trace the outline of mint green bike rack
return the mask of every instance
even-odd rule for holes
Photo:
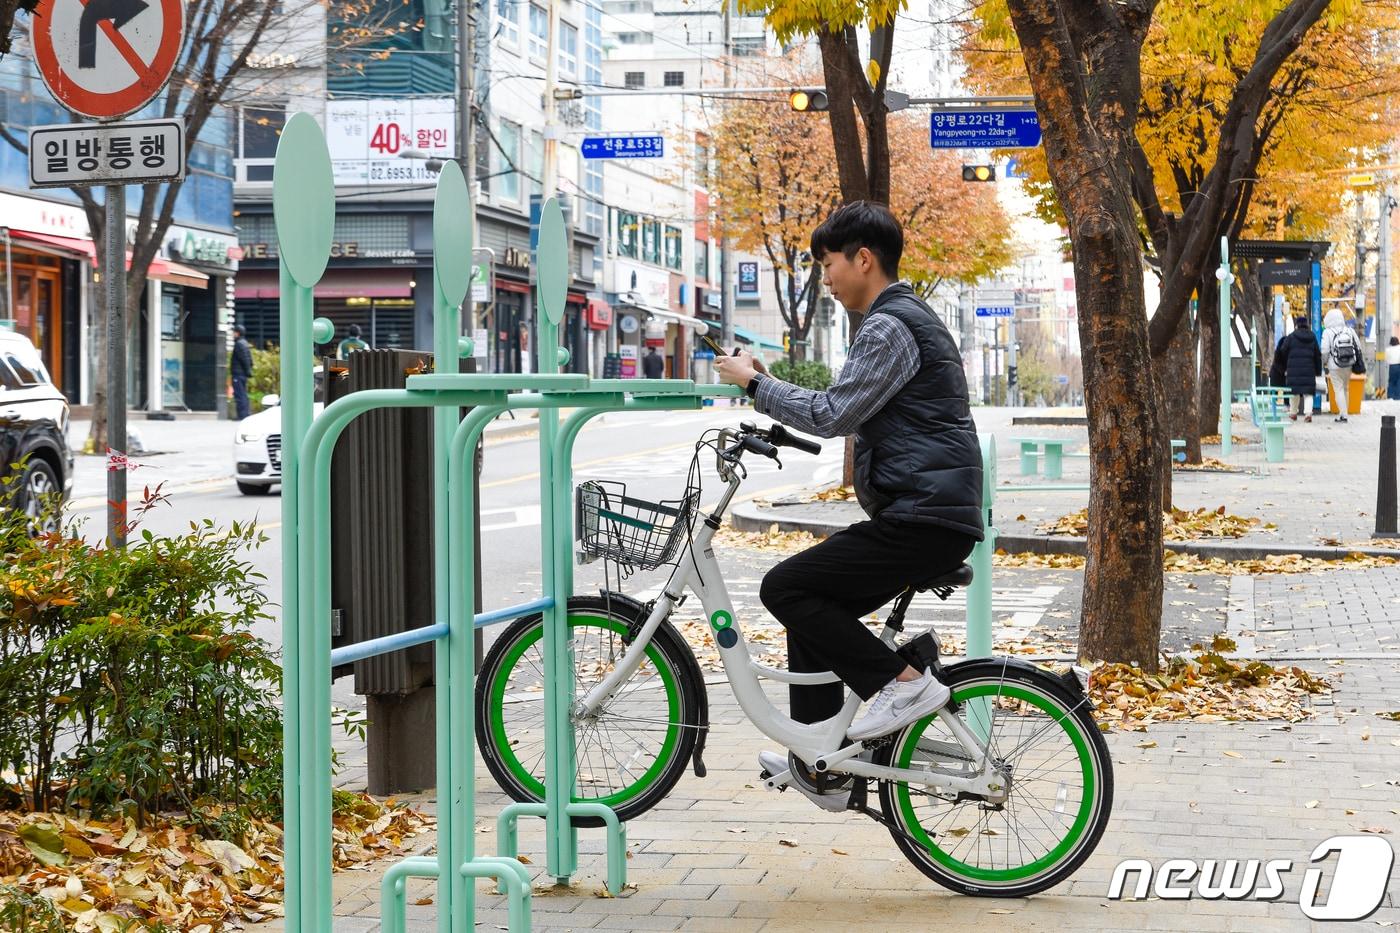
[[[473,237],[469,191],[457,163],[446,163],[438,180],[434,211],[434,374],[409,377],[405,389],[356,392],[313,415],[312,346],[333,336],[329,321],[313,320],[313,288],[325,272],[334,228],[334,186],[326,141],[314,118],[298,113],[285,125],[274,168],[274,212],[279,244],[283,464],[282,520],[289,539],[283,553],[284,849],[287,930],[331,933],[331,868],[330,673],[333,666],[421,644],[435,644],[438,856],[407,858],[388,872],[381,889],[384,930],[402,933],[408,877],[435,878],[440,933],[465,933],[475,928],[474,878],[493,877],[508,895],[510,931],[530,930],[531,876],[514,856],[518,816],[545,816],[548,874],[565,883],[577,869],[577,842],[571,816],[601,817],[608,827],[608,888],[618,894],[625,882],[625,828],[607,806],[570,800],[577,793],[570,711],[573,690],[567,603],[572,590],[571,461],[574,442],[586,420],[608,411],[699,409],[705,396],[740,396],[735,386],[698,387],[682,380],[595,380],[558,371],[568,358],[557,342],[568,278],[567,240],[561,208],[554,198],[543,205],[537,254],[539,374],[460,374],[458,356],[471,356],[472,343],[461,335],[460,306],[468,291]],[[433,407],[434,625],[330,650],[330,465],[335,443],[353,419],[371,409]],[[502,815],[501,857],[482,857],[474,853],[473,629],[539,612],[545,612],[546,801],[507,808]],[[519,606],[474,615],[473,454],[486,423],[505,410],[540,410],[543,597]],[[557,409],[576,409],[561,431]],[[457,409],[474,409],[458,423]]]

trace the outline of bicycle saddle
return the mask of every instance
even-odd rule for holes
[[[946,571],[918,583],[914,584],[914,589],[920,592],[932,590],[964,587],[970,585],[973,579],[973,568],[967,564],[962,564],[952,570]]]

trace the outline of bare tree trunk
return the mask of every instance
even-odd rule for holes
[[[1162,521],[1164,440],[1149,352],[1138,225],[1131,197],[1127,153],[1134,147],[1133,126],[1139,105],[1141,44],[1151,18],[1151,0],[1125,0],[1085,13],[1074,4],[1045,0],[1012,0],[1008,3],[1036,101],[1052,183],[1069,226],[1078,299],[1091,456],[1088,543],[1078,655],[1081,659],[1131,662],[1153,672],[1158,668],[1162,591]]]
[[[1185,439],[1187,462],[1197,464],[1201,462],[1198,405],[1197,366],[1197,336],[1187,317],[1183,317],[1176,334],[1166,353],[1154,361],[1162,392],[1162,406],[1164,425],[1168,439]]]
[[[1198,432],[1201,437],[1216,434],[1219,427],[1220,393],[1220,334],[1218,281],[1212,275],[1202,276],[1198,291],[1198,322],[1200,366],[1198,408],[1199,416]]]

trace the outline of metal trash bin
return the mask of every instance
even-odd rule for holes
[[[431,408],[371,410],[350,424],[332,460],[331,493],[333,648],[431,625],[434,621],[433,540],[433,433]],[[334,669],[332,679],[353,673],[355,693],[367,697],[368,791],[380,795],[421,790],[435,785],[435,733],[434,644],[427,644],[359,661]],[[385,388],[404,389],[408,375],[432,371],[431,352],[373,349],[351,352],[347,374],[327,381],[327,404],[351,392]],[[478,545],[476,610],[480,611],[480,549]],[[463,361],[464,371],[475,371],[474,361]],[[476,474],[480,476],[481,452],[477,451]]]

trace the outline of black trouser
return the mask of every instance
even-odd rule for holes
[[[764,605],[787,629],[789,668],[795,672],[833,671],[862,698],[867,700],[904,670],[905,663],[861,620],[907,588],[963,563],[976,541],[969,535],[939,526],[907,523],[879,517],[855,524],[775,566],[763,579],[759,595]],[[806,724],[836,716],[844,702],[844,689],[841,683],[789,687],[793,719]]]

